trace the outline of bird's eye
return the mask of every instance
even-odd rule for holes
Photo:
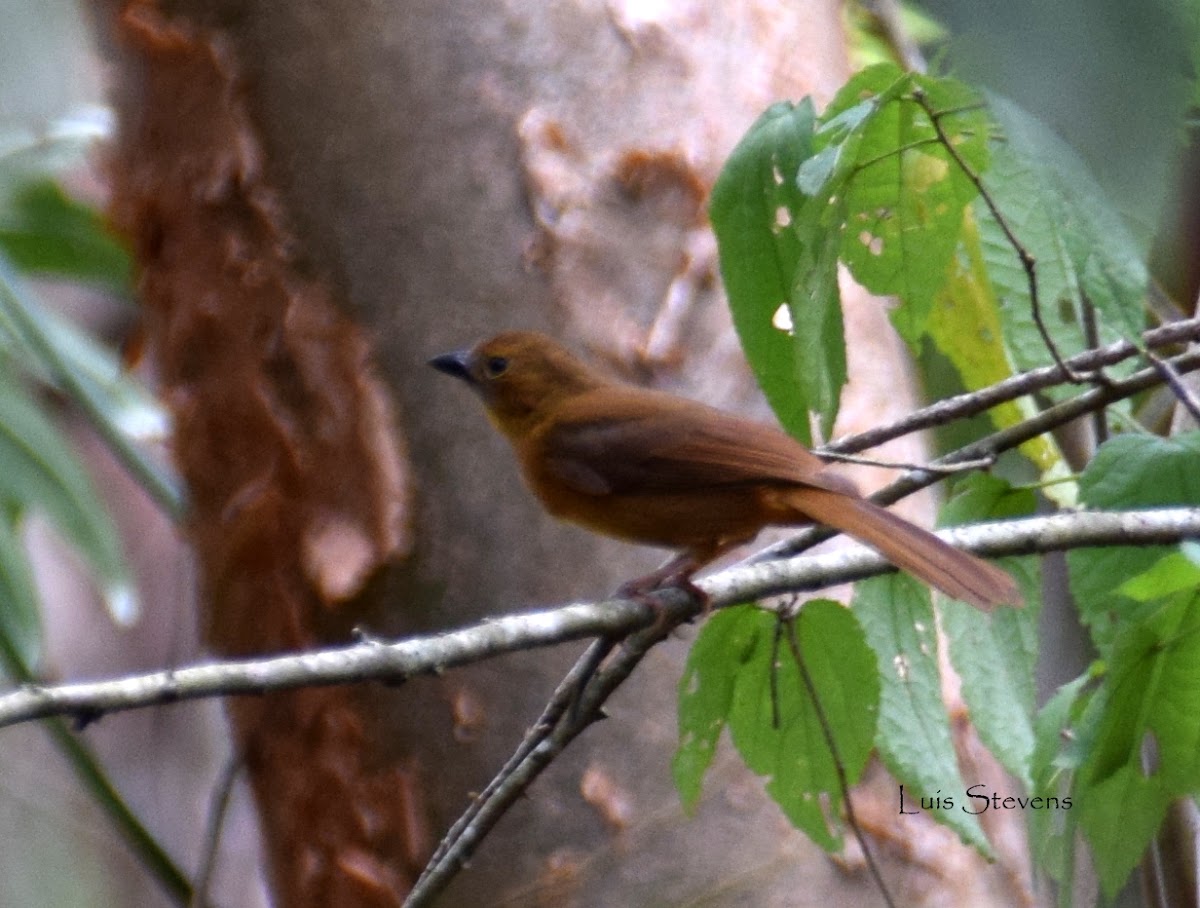
[[[488,357],[485,363],[485,370],[489,378],[495,378],[505,373],[509,366],[509,362],[507,358],[499,356]]]

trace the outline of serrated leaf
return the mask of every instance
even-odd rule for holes
[[[875,293],[899,296],[903,304],[892,313],[892,321],[911,344],[924,333],[936,294],[945,286],[962,227],[963,209],[977,193],[974,184],[943,145],[925,109],[906,93],[884,106],[868,126],[858,150],[861,166],[847,185],[846,197],[847,215],[841,256],[858,281]],[[914,88],[923,91],[934,112],[954,110],[938,119],[955,149],[977,175],[986,169],[988,120],[978,105],[978,98],[957,82],[912,76]]]
[[[798,674],[791,660],[775,659],[782,656],[785,645],[780,639],[776,648],[774,630],[758,635],[752,652],[736,682],[729,715],[729,727],[732,740],[747,766],[758,775],[767,777],[768,792],[781,806],[790,822],[827,850],[837,850],[839,842],[818,798],[807,791],[796,791],[797,797],[780,799],[781,792],[773,789],[776,775],[787,770],[781,765],[791,761],[797,745],[792,740],[792,731],[798,727],[801,737],[809,730],[803,705],[804,698]]]
[[[732,739],[749,768],[767,778],[767,790],[793,824],[830,851],[840,846],[840,835],[835,826],[842,797],[836,764],[817,712],[786,639],[777,638],[773,618],[770,629],[761,624],[756,641],[735,682],[728,720]],[[854,615],[838,604],[824,599],[806,603],[796,623],[796,638],[834,742],[838,760],[851,784],[859,778],[872,749],[878,689],[873,660]]]
[[[692,646],[678,688],[679,744],[672,763],[674,781],[685,809],[691,811],[699,800],[704,776],[714,757],[718,740],[727,720],[737,676],[743,669],[761,633],[771,633],[774,621],[768,613],[748,605],[725,609],[713,616],[705,623]]]
[[[1079,795],[1079,825],[1092,849],[1093,863],[1105,897],[1110,900],[1114,898],[1138,863],[1162,821],[1171,798],[1157,780],[1143,776],[1135,766],[1124,766],[1102,782]]]
[[[1027,791],[1032,789],[1031,762],[1034,745],[1035,670],[1038,651],[1038,619],[1040,612],[1040,573],[1036,559],[1002,559],[997,563],[1010,573],[1020,578],[1026,605],[1021,609],[1004,608],[988,615],[974,608],[948,606],[942,613],[943,630],[948,640],[951,661],[962,682],[962,695],[982,741],[1008,771],[1021,781]]]
[[[978,226],[969,209],[964,215],[967,219],[960,237],[960,254],[951,268],[947,284],[935,297],[933,312],[928,324],[928,334],[938,349],[953,364],[966,390],[978,390],[1010,377],[1014,373],[1008,352],[1002,341],[1003,332],[998,303],[984,262]],[[1020,450],[1036,467],[1044,480],[1054,480],[1070,472],[1052,435],[1042,435],[1022,443]],[[1038,411],[1035,402],[1026,396],[989,409],[989,417],[998,428],[1007,428],[1032,417]],[[1074,488],[1053,484],[1046,492],[1064,505],[1074,504]]]
[[[1173,798],[1193,794],[1200,786],[1200,594],[1193,589],[1171,595],[1140,623],[1122,625],[1113,645],[1108,671],[1102,685],[1104,696],[1095,698],[1102,706],[1089,752],[1077,774],[1076,794],[1082,808],[1080,823],[1092,847],[1104,890],[1111,899],[1138,861]],[[1120,834],[1113,834],[1113,823],[1119,824]]]
[[[1200,433],[1193,432],[1166,439],[1148,435],[1124,435],[1115,437],[1100,447],[1080,478],[1080,494],[1083,504],[1098,510],[1111,510],[1177,506],[1200,506],[1200,471],[1195,470],[1200,454]],[[1121,585],[1131,578],[1143,574],[1159,559],[1172,550],[1169,546],[1117,547],[1098,549],[1078,549],[1068,552],[1067,561],[1071,591],[1079,606],[1081,619],[1088,624],[1097,643],[1103,650],[1111,638],[1123,607],[1129,600],[1120,593]]]
[[[1117,213],[1111,207],[1081,160],[1045,127],[1005,98],[990,96],[988,105],[1006,137],[994,150],[988,190],[1021,244],[1036,260],[1039,300],[1044,323],[1064,358],[1088,346],[1079,309],[1085,297],[1097,310],[1097,334],[1102,344],[1123,337],[1138,342],[1145,323],[1144,300],[1148,276],[1143,261],[1143,253]],[[977,202],[986,260],[1005,314],[1005,333],[1019,369],[1030,368],[1052,361],[1033,323],[1027,278],[1014,250],[985,209]]]
[[[896,779],[915,791],[914,804],[919,797],[934,798],[939,790],[958,793],[966,790],[958,768],[949,719],[942,697],[934,615],[927,588],[903,573],[872,578],[857,585],[853,608],[876,655],[881,684],[881,694],[877,746],[881,757]],[[991,850],[975,815],[945,806],[942,798],[930,813],[986,856]]]

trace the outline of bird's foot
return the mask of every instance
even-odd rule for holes
[[[674,564],[669,564],[643,577],[626,582],[618,588],[617,595],[644,604],[656,614],[655,626],[664,629],[668,623],[667,611],[661,600],[654,594],[669,589],[679,589],[701,606],[703,615],[709,614],[712,598],[692,581],[693,568],[688,566],[680,567]]]

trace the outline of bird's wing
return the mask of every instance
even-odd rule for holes
[[[845,494],[858,495],[855,486],[782,431],[695,402],[656,392],[607,386],[604,390],[575,397],[558,412],[539,443],[544,466],[560,481],[578,491],[594,495],[640,492],[683,492],[743,485],[779,484],[811,486]]]

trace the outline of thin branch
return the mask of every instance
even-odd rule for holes
[[[1149,367],[1121,380],[1114,380],[1089,390],[1045,410],[1030,419],[1001,430],[937,459],[931,466],[938,466],[996,456],[1097,409],[1138,393],[1162,382],[1157,368]],[[833,531],[821,526],[815,526],[760,551],[753,558],[756,562],[798,554],[834,535]],[[882,504],[891,504],[940,480],[942,475],[928,470],[918,470],[907,473],[871,496],[872,501]],[[1200,350],[1191,350],[1169,360],[1174,369],[1181,374],[1200,369]]]
[[[190,908],[209,908],[209,892],[216,867],[216,860],[225,821],[237,778],[244,764],[241,754],[233,753],[226,759],[214,783],[210,801],[200,864],[196,874]]]
[[[936,402],[888,425],[837,440],[817,453],[854,453],[878,446],[895,438],[978,414],[998,405],[1067,381],[1067,372],[1055,365],[1030,370],[978,391],[965,393]],[[1131,341],[1124,340],[1074,356],[1065,363],[1071,372],[1095,371],[1141,354],[1143,349]],[[1142,334],[1141,343],[1146,349],[1156,349],[1200,340],[1200,319],[1194,318],[1172,323]]]
[[[582,687],[594,674],[615,643],[612,637],[602,637],[592,643],[556,688],[542,714],[530,729],[514,753],[485,789],[476,796],[469,807],[447,832],[411,891],[407,902],[419,904],[426,896],[421,893],[438,893],[454,874],[463,866],[486,832],[525,788],[519,783],[524,774],[570,707],[577,706]],[[592,722],[600,716],[588,717]]]
[[[946,475],[991,468],[995,463],[995,457],[987,456],[972,460],[966,460],[946,465],[937,465],[933,463],[920,464],[888,461],[854,455],[829,452],[827,449],[817,452],[821,458],[825,460],[891,469],[930,472]]]
[[[1170,389],[1196,422],[1200,423],[1200,403],[1193,393],[1181,379],[1180,375],[1169,361],[1163,359],[1150,351],[1146,351],[1146,356],[1154,366]]]
[[[844,765],[838,750],[832,727],[822,705],[798,640],[796,623],[804,618],[802,613],[779,623],[787,625],[787,637],[790,649],[811,702],[834,766],[845,807],[847,823],[861,848],[869,870],[888,908],[895,908],[895,904],[855,814],[851,794],[851,789]]]
[[[607,699],[632,672],[653,646],[667,637],[676,626],[697,614],[697,606],[677,589],[663,592],[662,613],[651,626],[628,638],[606,666],[594,675],[580,695],[579,719],[568,714],[521,759],[510,760],[489,787],[497,793],[485,803],[471,805],[477,817],[487,815],[487,826],[473,820],[470,837],[450,833],[439,849],[443,858],[431,862],[403,908],[426,908],[473,853],[473,848],[515,799],[522,794],[570,741],[585,729]],[[1078,517],[1103,517],[1109,530],[1119,529],[1126,540],[1147,532],[1163,512],[1116,514],[1062,515],[1019,522],[1025,531],[1010,537],[1014,524],[996,524],[959,529],[948,535],[962,545],[961,531],[972,537],[971,541],[996,545],[991,554],[1004,554],[1007,545],[1021,543],[1023,553],[1073,546],[1063,544]],[[857,569],[850,562],[858,563],[861,558],[880,560],[877,555],[861,548],[827,556],[743,565],[699,581],[699,586],[712,597],[711,609],[737,603],[756,597],[739,579],[743,571],[754,571],[759,590],[773,594],[812,588],[796,577],[787,575],[787,569],[803,563],[838,563],[841,568]],[[1175,515],[1200,532],[1200,509],[1174,509]],[[776,609],[783,617],[791,616],[789,603]],[[1004,533],[1007,539],[988,538],[994,531]],[[857,573],[854,579],[863,579],[868,573]],[[981,530],[984,540],[973,538]]]
[[[679,590],[666,590],[660,601],[659,613],[649,626],[627,637],[605,665],[600,667],[585,655],[555,692],[558,700],[566,690],[575,695],[574,708],[559,713],[555,726],[539,728],[535,746],[522,742],[522,753],[511,758],[488,786],[489,794],[476,800],[439,846],[438,853],[430,862],[404,903],[404,908],[424,908],[432,902],[473,854],[478,845],[513,803],[572,741],[603,714],[603,704],[627,678],[650,650],[669,635],[678,625],[694,617],[699,608],[692,598]]]
[[[260,694],[270,691],[378,680],[392,684],[516,651],[533,649],[589,637],[616,637],[640,629],[663,636],[657,625],[696,616],[702,608],[678,590],[667,589],[656,594],[657,607],[622,599],[564,605],[557,608],[495,618],[454,631],[390,643],[369,642],[301,654],[206,664],[101,681],[48,686],[26,685],[0,697],[0,727],[62,714],[87,723],[111,712],[217,696]],[[1169,544],[1200,536],[1200,508],[1168,508],[1142,511],[1073,513],[941,530],[938,535],[955,546],[990,557],[1037,553],[1092,546]],[[852,545],[825,555],[745,563],[698,580],[697,584],[711,599],[711,609],[790,592],[810,591],[866,578],[893,569],[880,555],[862,545]],[[598,705],[593,698],[623,670],[622,655],[645,644],[637,635],[625,640],[584,691],[576,709],[585,716]]]

